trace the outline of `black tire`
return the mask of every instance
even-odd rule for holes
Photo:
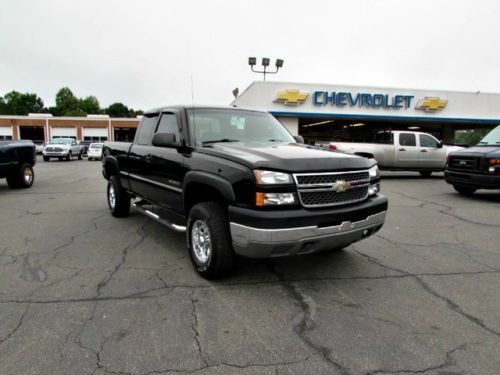
[[[419,172],[422,177],[427,178],[431,176],[432,172],[433,171],[421,171]]]
[[[32,166],[26,163],[21,165],[21,167],[13,174],[7,176],[7,182],[10,188],[30,188],[33,184],[35,175]]]
[[[65,159],[66,161],[70,161],[72,157],[72,155],[71,150],[67,155]]]
[[[46,156],[43,156],[43,160],[46,162],[50,161],[50,157]]]
[[[92,158],[88,158],[88,161],[92,161]]]
[[[58,160],[61,161],[63,160],[63,157],[58,157]]]
[[[214,202],[203,202],[195,205],[190,209],[187,228],[187,245],[192,263],[197,272],[205,279],[217,279],[228,275],[233,269],[235,264],[236,256],[233,250],[230,235],[229,225],[226,211],[221,204]],[[205,241],[197,240],[198,244],[193,242],[193,236],[200,232],[200,238],[208,233],[210,249],[206,260],[200,258],[195,249],[200,243],[205,243]]]
[[[465,195],[471,195],[478,189],[471,187],[459,185],[453,185],[454,189],[459,193]]]
[[[131,196],[122,188],[118,176],[112,176],[108,181],[107,192],[107,196],[108,206],[112,215],[115,217],[125,217],[129,215],[130,209]]]
[[[81,151],[78,155],[78,160],[82,160],[82,154]]]

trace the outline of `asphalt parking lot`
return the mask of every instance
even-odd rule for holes
[[[391,203],[385,226],[377,235],[339,252],[268,261],[241,260],[234,277],[211,283],[197,276],[189,261],[182,234],[175,233],[136,212],[124,219],[113,218],[107,211],[104,180],[100,173],[100,163],[84,161],[37,163],[35,186],[26,190],[8,190],[5,180],[0,180],[0,374],[156,374],[160,373],[331,374],[427,373],[432,374],[499,374],[500,362],[500,193],[483,191],[471,197],[460,196],[438,176],[424,179],[413,173],[383,173],[382,189]]]

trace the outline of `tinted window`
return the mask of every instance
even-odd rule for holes
[[[147,145],[151,142],[152,134],[155,128],[157,122],[158,116],[148,117],[144,116],[142,121],[139,127],[137,135],[137,144],[143,145]]]
[[[437,146],[438,142],[433,138],[428,135],[422,134],[419,135],[420,145],[422,147],[432,147],[437,148]]]
[[[158,127],[157,132],[160,132],[171,133],[175,134],[175,140],[178,142],[180,139],[180,135],[178,127],[177,119],[175,115],[170,113],[164,113],[161,118]]]
[[[400,133],[399,138],[399,142],[401,146],[416,146],[416,139],[415,134],[405,133]]]

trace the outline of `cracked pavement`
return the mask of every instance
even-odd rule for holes
[[[424,179],[413,173],[383,173],[382,190],[389,197],[390,209],[385,226],[377,235],[340,251],[278,260],[241,260],[233,277],[211,283],[197,276],[190,263],[183,234],[175,233],[133,210],[129,218],[115,219],[106,210],[105,187],[98,162],[83,161],[39,163],[35,166],[36,180],[32,189],[9,190],[4,180],[0,180],[0,374],[167,374],[171,373],[224,374],[497,374],[500,366],[500,192],[480,191],[472,197],[459,196],[439,175]]]

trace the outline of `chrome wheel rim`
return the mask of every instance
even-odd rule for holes
[[[24,173],[24,180],[26,184],[31,184],[33,177],[33,171],[29,168],[25,168]]]
[[[116,200],[115,190],[113,186],[114,185],[110,185],[108,192],[108,196],[109,202],[111,208],[114,209]]]
[[[195,256],[197,261],[202,264],[206,264],[211,256],[211,250],[212,250],[210,233],[207,225],[204,221],[200,220],[196,220],[193,225],[191,229],[191,237],[193,252]]]

